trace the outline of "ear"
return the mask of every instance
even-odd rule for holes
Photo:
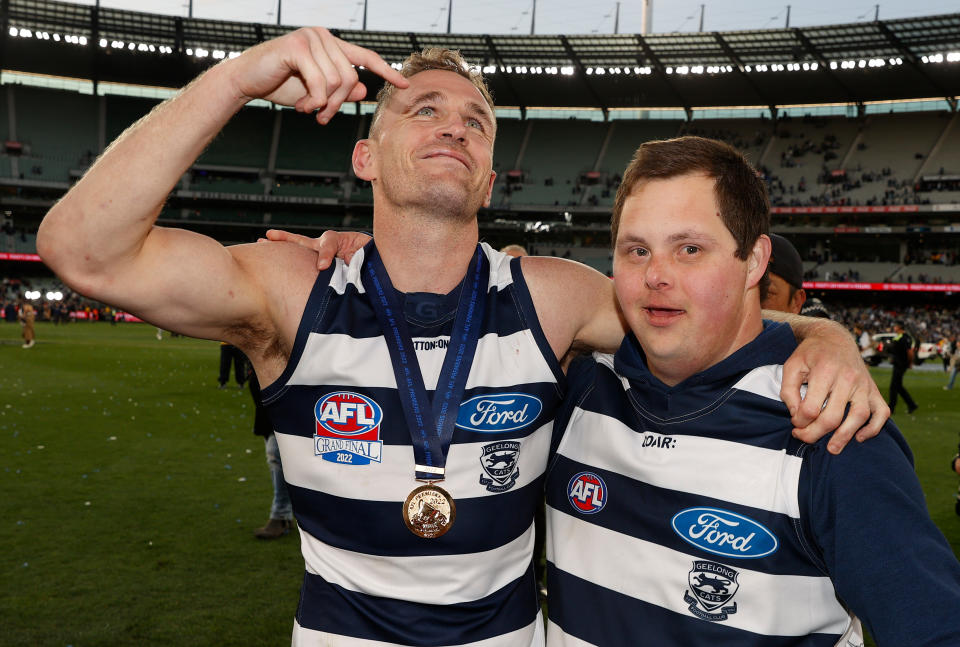
[[[746,260],[748,273],[747,280],[747,287],[751,288],[756,286],[766,272],[772,249],[770,237],[766,235],[759,236]]]
[[[490,175],[488,187],[482,206],[487,207],[490,205],[492,196],[492,190],[497,176],[496,172],[491,170]]]
[[[352,157],[352,164],[355,175],[362,180],[373,181],[376,177],[374,166],[374,156],[371,147],[371,140],[367,139],[362,139],[356,142]]]
[[[791,301],[790,306],[792,312],[799,314],[806,300],[806,294],[804,289],[801,288],[796,290]]]

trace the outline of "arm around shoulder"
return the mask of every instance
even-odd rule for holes
[[[550,257],[522,257],[522,268],[541,326],[558,358],[564,357],[571,348],[611,352],[616,350],[625,335],[625,324],[616,301],[612,280],[595,270],[575,261]]]

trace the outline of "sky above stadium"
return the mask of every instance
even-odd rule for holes
[[[362,28],[365,1],[367,6],[367,30],[383,31],[447,32],[449,0],[101,0],[101,6],[186,16],[192,3],[194,17],[269,23],[277,23],[278,2],[282,25],[317,25],[346,29]],[[459,33],[527,34],[531,32],[531,15],[535,3],[535,32],[539,34],[565,34],[614,33],[615,22],[620,33],[641,32],[642,0],[452,0],[452,32]],[[722,31],[781,28],[786,27],[789,3],[789,27],[873,21],[878,2],[857,0],[839,3],[835,0],[771,1],[747,0],[654,0],[652,32],[694,32],[699,30],[703,5],[703,31]],[[957,0],[899,0],[894,3],[879,3],[879,19],[888,19],[952,13],[960,9]],[[69,0],[78,4],[93,5],[97,0]]]

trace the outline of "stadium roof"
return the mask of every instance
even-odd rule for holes
[[[561,35],[488,35],[384,32],[333,30],[342,39],[375,50],[391,63],[399,63],[409,52],[432,45],[460,49],[467,58],[483,68],[499,105],[529,107],[652,108],[656,107],[771,106],[822,103],[858,103],[896,99],[946,98],[955,109],[960,85],[960,14],[839,25],[765,30],[661,34]],[[0,67],[12,70],[103,81],[172,87],[180,87],[217,60],[288,31],[284,26],[177,17],[40,0],[0,0]],[[380,87],[377,79],[364,78],[373,91]]]

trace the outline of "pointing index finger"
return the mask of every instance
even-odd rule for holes
[[[341,49],[352,64],[362,66],[400,89],[409,87],[409,81],[382,59],[376,52],[341,40]]]

